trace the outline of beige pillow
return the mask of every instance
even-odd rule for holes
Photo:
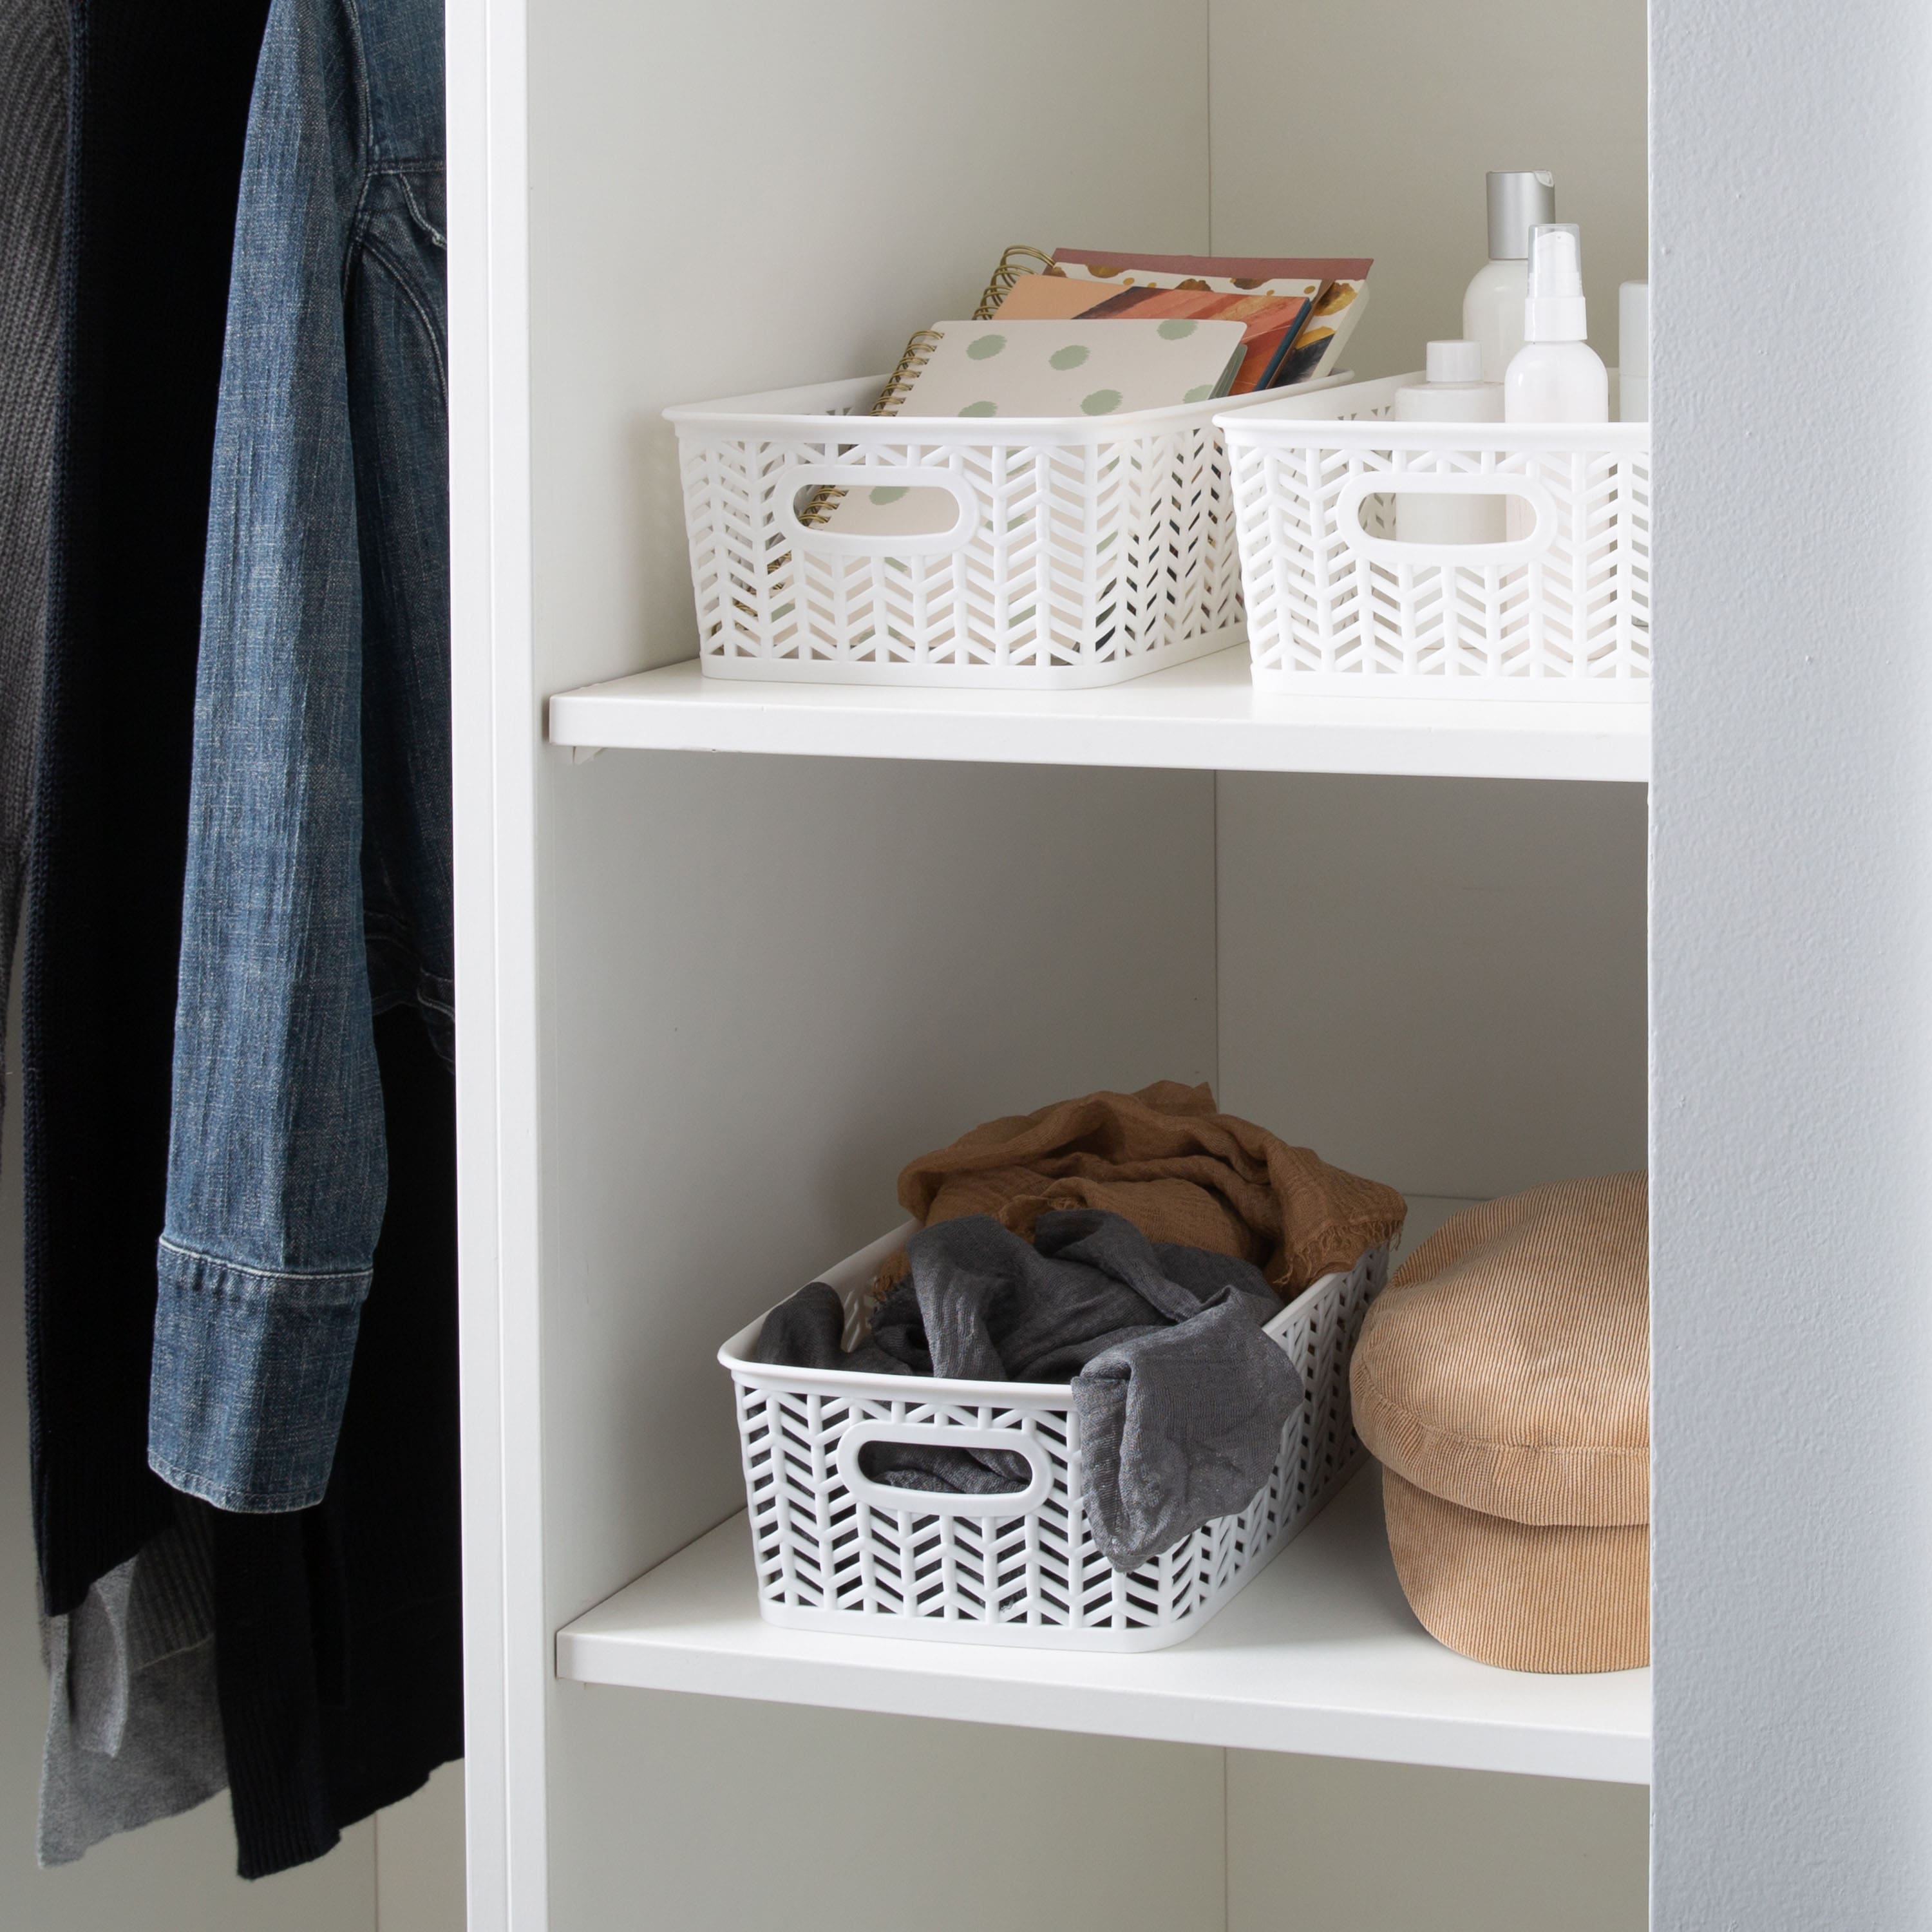
[[[1648,1471],[1647,1187],[1643,1174],[1630,1174],[1550,1186],[1466,1211],[1421,1245],[1368,1312],[1351,1372],[1356,1427],[1390,1474],[1384,1487],[1392,1550],[1405,1592],[1424,1625],[1450,1647],[1484,1661],[1528,1670],[1574,1671],[1628,1668],[1647,1662]]]

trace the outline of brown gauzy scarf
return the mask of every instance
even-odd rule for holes
[[[1366,1250],[1394,1239],[1405,1220],[1406,1202],[1394,1189],[1343,1172],[1249,1121],[1217,1112],[1210,1088],[1162,1081],[1132,1094],[1102,1091],[979,1126],[949,1146],[912,1161],[899,1175],[898,1199],[926,1225],[986,1213],[1029,1240],[1039,1214],[1051,1208],[1091,1208],[1120,1214],[1154,1240],[1197,1247],[1252,1261],[1288,1298],[1328,1273],[1351,1268]],[[875,1291],[883,1294],[906,1273],[902,1253],[881,1269]]]

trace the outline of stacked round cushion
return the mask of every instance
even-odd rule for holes
[[[1351,1372],[1355,1426],[1382,1465],[1388,1535],[1401,1585],[1423,1625],[1448,1647],[1491,1665],[1541,1672],[1610,1671],[1648,1662],[1648,1354],[1646,1177],[1640,1172],[1555,1184],[1473,1208],[1450,1220],[1416,1250],[1367,1314]]]

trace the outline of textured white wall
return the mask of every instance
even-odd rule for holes
[[[1928,1384],[1932,1311],[1925,1276],[1932,1131],[1927,1033],[1932,720],[1924,537],[1932,397],[1925,346],[1932,16],[1918,0],[1886,0],[1842,10],[1653,0],[1657,685],[1653,894],[1656,1745],[1654,1920],[1658,1932],[1902,1931],[1932,1923],[1932,1688],[1928,1682]]]

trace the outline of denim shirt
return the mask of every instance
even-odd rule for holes
[[[442,12],[439,0],[274,0],[253,94],[231,279],[205,572],[166,1220],[161,1240],[149,1418],[149,1465],[169,1483],[229,1510],[274,1512],[314,1504],[326,1489],[386,1197],[387,1161],[372,1018],[388,1006],[415,1002],[448,1054],[453,1006]]]

